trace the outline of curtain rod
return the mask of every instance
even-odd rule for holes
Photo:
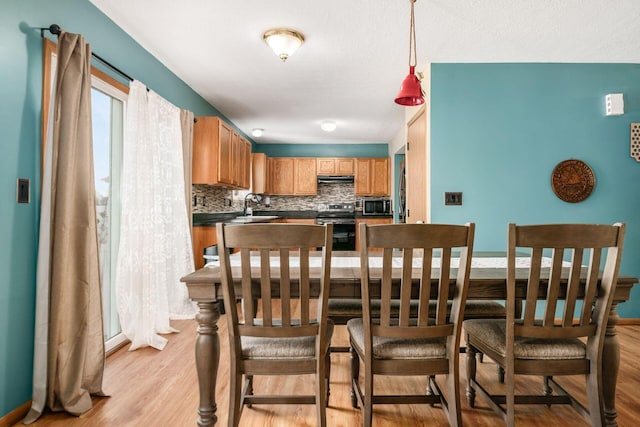
[[[130,81],[135,80],[130,76],[100,56],[93,52],[90,54],[101,63],[109,68],[121,76],[129,80]],[[45,38],[44,37],[44,31],[48,31],[52,34],[58,36],[61,34],[62,30],[60,26],[56,24],[53,24],[48,27],[39,28],[41,32],[41,37]]]
[[[130,81],[134,80],[133,78],[98,55],[92,52],[91,55],[104,65],[111,69],[113,71],[117,73]],[[48,27],[43,27],[39,28],[41,32],[41,37],[44,38],[44,31],[48,31],[52,34],[58,36],[61,34],[62,30],[60,26],[56,24],[53,24]],[[194,118],[194,123],[196,123],[198,119]]]

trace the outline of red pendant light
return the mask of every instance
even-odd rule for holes
[[[410,0],[411,4],[410,33],[409,60],[409,73],[405,78],[402,83],[400,91],[395,100],[396,103],[405,106],[417,106],[424,103],[423,92],[421,86],[420,81],[415,74],[415,67],[417,62],[416,49],[415,24],[414,19],[414,4],[416,0]]]

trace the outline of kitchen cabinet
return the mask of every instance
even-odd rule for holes
[[[384,217],[386,218],[356,218],[356,246],[355,250],[358,251],[359,249],[360,236],[359,235],[360,224],[365,223],[369,225],[390,224],[393,222],[393,219],[389,217],[390,218]]]
[[[217,244],[216,226],[193,226],[193,245],[195,266],[196,270],[204,267],[205,262],[203,256],[205,247]]]
[[[234,133],[234,150],[232,158],[235,169],[234,170],[234,177],[233,181],[235,186],[245,189],[249,189],[251,185],[251,167],[252,159],[251,146],[250,142],[240,135]]]
[[[294,195],[294,158],[269,158],[271,168],[269,177],[270,179],[270,194],[279,195]]]
[[[269,179],[268,190],[268,194],[279,195],[313,195],[317,194],[317,185],[316,162],[316,158],[289,158],[268,158],[268,175]]]
[[[355,164],[356,168],[355,173],[355,192],[356,196],[390,196],[390,187],[389,158],[357,158]]]
[[[354,158],[317,158],[317,175],[354,175],[355,169],[355,163]]]
[[[250,156],[252,157],[251,174],[251,191],[255,194],[260,194],[267,193],[267,158],[266,154],[262,153],[254,153]]]
[[[317,194],[317,183],[316,162],[316,158],[294,158],[294,195],[313,195]]]
[[[251,183],[248,177],[250,173],[251,151],[251,145],[247,140],[238,134],[225,122],[218,117],[210,116],[199,116],[194,126],[192,173],[192,184],[223,185],[238,188],[248,189]]]

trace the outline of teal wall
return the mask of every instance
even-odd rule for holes
[[[254,152],[264,153],[270,157],[370,157],[374,158],[381,157],[388,157],[388,144],[286,144],[254,144]]]
[[[629,156],[630,123],[640,122],[640,64],[433,64],[431,78],[431,205],[433,222],[476,222],[476,249],[481,250],[506,250],[507,223],[582,222],[612,223],[620,221],[628,224],[621,273],[640,277],[640,163]],[[558,162],[571,158],[583,160],[590,165],[596,175],[596,186],[591,196],[581,203],[567,203],[557,198],[551,189],[550,174]],[[624,93],[626,114],[620,116],[605,116],[605,96],[609,93]],[[618,308],[620,316],[640,318],[640,290],[637,285],[632,292],[632,299]],[[444,191],[463,191],[463,206],[443,206]]]
[[[0,97],[3,105],[0,109],[0,341],[0,418],[31,399],[36,264],[39,209],[41,96],[42,90],[42,42],[39,31],[32,28],[58,24],[66,31],[83,34],[92,46],[93,51],[178,106],[189,109],[197,115],[221,115],[200,97],[116,26],[87,0],[3,0],[0,15],[0,63],[3,67],[0,82]],[[16,181],[18,177],[31,179],[31,204],[17,204],[15,200]]]

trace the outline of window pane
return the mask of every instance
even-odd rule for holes
[[[120,333],[120,329],[115,302],[115,285],[113,281],[115,277],[115,263],[117,259],[117,235],[119,216],[119,203],[117,179],[119,175],[119,157],[122,135],[122,128],[123,102],[94,88],[92,92],[92,113],[96,207],[103,308],[104,337],[106,342]]]

